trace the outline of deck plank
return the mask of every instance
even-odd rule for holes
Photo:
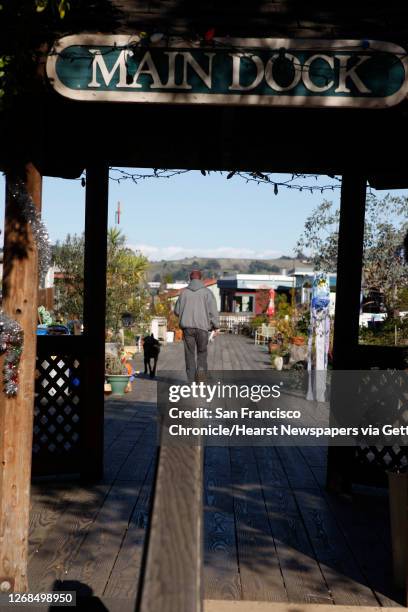
[[[237,554],[235,531],[235,522],[231,476],[229,449],[224,447],[208,447],[205,452],[204,475],[204,591],[206,599],[241,599],[242,593]]]
[[[290,602],[321,604],[325,603],[332,604],[333,602],[329,589],[316,559],[293,493],[279,460],[275,448],[255,448],[258,465],[271,528],[275,541],[276,549]]]
[[[366,580],[357,563],[352,551],[349,547],[330,510],[322,496],[320,491],[310,489],[306,490],[296,489],[294,494],[315,553],[326,581],[336,604],[351,605],[379,605],[378,601],[370,587],[366,584]]]
[[[291,487],[294,488],[304,488],[319,489],[319,486],[309,466],[300,452],[298,448],[293,446],[289,447],[277,446],[276,449],[283,466]]]
[[[134,480],[129,482],[123,482],[112,487],[97,516],[87,531],[87,535],[83,540],[66,571],[64,580],[75,581],[92,589],[94,595],[99,596],[103,594],[117,556],[131,516],[140,492],[140,484]]]
[[[91,527],[101,507],[110,487],[106,483],[85,488],[77,485],[67,508],[61,515],[60,519],[49,533],[38,552],[32,559],[29,565],[29,581],[31,590],[37,592],[47,592],[55,589],[56,582],[65,580],[65,573],[69,568],[87,532]]]
[[[390,546],[390,537],[387,532],[389,528],[388,501],[387,495],[377,497],[375,508],[373,505],[371,496],[354,493],[352,496],[338,497],[322,491],[322,495],[332,512],[360,567],[381,605],[387,607],[403,605],[402,594],[392,587],[392,562]],[[382,532],[387,535],[384,539],[378,532],[378,526],[382,524]],[[380,537],[373,538],[373,533],[377,533]]]
[[[242,597],[247,600],[282,601],[289,601],[276,552],[275,543],[271,531],[253,449],[249,447],[232,447],[230,451],[231,457],[231,465],[234,499],[234,509],[236,521],[237,546],[242,587]]]
[[[46,488],[38,482],[32,486],[31,495],[31,504],[29,528],[29,545],[28,558],[29,562],[35,556],[53,528],[61,518],[69,503],[69,498],[68,494],[69,488],[66,484],[57,484],[53,483]]]
[[[106,585],[104,596],[108,597],[121,599],[126,598],[134,599],[136,596],[144,543],[148,522],[149,512],[152,494],[152,489],[155,472],[155,461],[152,461],[146,479],[141,488],[130,522]]]

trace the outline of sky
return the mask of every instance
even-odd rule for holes
[[[114,227],[117,202],[121,203],[120,227],[126,236],[129,246],[143,252],[150,260],[171,259],[193,256],[217,257],[272,258],[287,254],[293,256],[293,250],[304,226],[305,218],[326,198],[338,204],[340,194],[339,190],[313,193],[281,188],[276,196],[272,186],[247,182],[243,179],[235,176],[228,181],[225,175],[214,173],[203,177],[200,172],[193,171],[169,178],[148,178],[136,184],[130,181],[118,183],[111,180],[109,187],[109,225]],[[64,239],[67,233],[82,233],[84,226],[84,209],[85,191],[80,181],[45,177],[43,185],[43,217],[49,233],[51,242]],[[325,176],[317,179],[309,179],[310,185],[326,184],[333,182]],[[2,230],[4,215],[4,197],[0,197],[0,217]],[[275,174],[273,178],[278,181],[287,180],[288,176]],[[4,194],[4,178],[0,176],[0,191]]]

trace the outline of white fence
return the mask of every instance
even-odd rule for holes
[[[233,333],[238,333],[243,326],[248,325],[254,316],[254,313],[220,313],[219,317],[221,330]]]

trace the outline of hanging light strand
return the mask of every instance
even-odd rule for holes
[[[317,174],[291,174],[287,180],[279,181],[275,180],[272,173],[256,171],[245,172],[236,170],[224,171],[213,171],[206,169],[200,169],[201,176],[207,176],[211,174],[219,174],[226,177],[227,180],[238,177],[246,181],[246,183],[253,182],[270,185],[273,189],[276,196],[281,188],[296,190],[301,192],[304,190],[312,193],[319,192],[322,194],[327,191],[333,191],[341,188],[341,178],[333,175],[330,176],[331,182],[322,185],[318,180],[321,176]],[[134,172],[130,170],[113,167],[110,170],[110,179],[118,183],[129,180],[136,184],[142,181],[152,178],[163,179],[167,179],[193,171],[184,169],[161,169],[155,168],[150,170]]]

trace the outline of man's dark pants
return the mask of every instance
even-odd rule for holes
[[[189,382],[194,382],[197,371],[202,371],[207,372],[207,352],[209,335],[207,331],[201,329],[188,327],[183,329],[183,338],[184,342],[185,358],[187,378]]]

